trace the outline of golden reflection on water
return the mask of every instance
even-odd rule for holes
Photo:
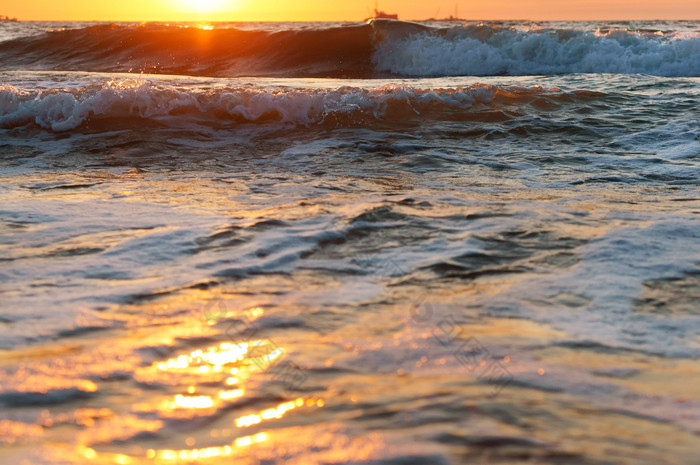
[[[148,449],[145,454],[146,459],[159,462],[199,460],[204,459],[230,456],[236,454],[238,450],[268,440],[272,433],[263,431],[252,435],[241,436],[226,445],[187,449]],[[266,421],[280,419],[289,411],[303,407],[323,407],[325,403],[324,399],[314,398],[301,398],[281,403],[275,407],[266,409],[259,412],[242,416],[234,420],[235,426],[240,429],[260,424]],[[95,461],[99,459],[104,463],[115,463],[125,465],[142,460],[144,456],[138,457],[121,454],[99,453],[92,448],[85,445],[81,445],[76,449],[80,455],[88,460]],[[212,399],[207,396],[185,396],[177,395],[172,408],[188,408],[193,409],[208,408],[212,406]],[[227,428],[220,430],[213,430],[209,433],[212,438],[221,438],[235,434],[236,430],[232,428]],[[221,391],[234,396],[243,395],[243,390],[235,390],[233,391]]]
[[[146,454],[147,458],[152,459],[168,461],[185,460],[191,460],[211,458],[222,457],[233,455],[238,449],[268,440],[268,433],[262,432],[251,436],[239,437],[232,444],[223,446],[217,446],[195,449],[173,450],[166,449],[162,450],[149,449]]]
[[[241,342],[227,341],[219,344],[187,351],[166,359],[156,360],[150,365],[136,370],[135,379],[142,383],[170,386],[177,391],[165,396],[161,395],[131,407],[132,412],[139,414],[156,414],[161,418],[188,419],[198,417],[213,417],[221,407],[228,408],[247,394],[246,384],[254,374],[264,372],[278,359],[284,355],[284,350],[266,338]],[[94,462],[124,464],[151,462],[178,462],[218,458],[236,455],[240,449],[268,440],[274,433],[269,430],[243,436],[239,435],[242,429],[262,425],[269,421],[280,420],[293,409],[324,407],[324,399],[299,397],[262,410],[247,413],[231,420],[222,420],[225,424],[209,431],[208,437],[189,438],[184,442],[189,448],[177,449],[162,449],[144,446],[141,453],[134,451],[128,455],[96,451],[92,445],[100,443],[88,434],[82,436],[77,451],[82,458]],[[263,316],[264,309],[256,307],[240,314],[249,321]],[[193,448],[196,441],[212,441],[225,443]],[[228,314],[216,315],[223,319],[233,316]]]
[[[297,398],[296,400],[282,403],[277,406],[278,407],[266,409],[256,414],[251,414],[237,418],[235,421],[236,427],[247,427],[258,424],[265,420],[278,419],[282,418],[288,411],[305,406],[316,406],[321,407],[325,405],[325,402],[321,399],[309,399]]]
[[[171,384],[184,384],[221,382],[225,380],[226,384],[232,385],[239,381],[241,369],[251,370],[255,367],[263,370],[284,355],[284,350],[267,339],[236,343],[225,342],[203,350],[198,349],[186,354],[182,354],[168,360],[155,363],[149,367],[137,371],[136,377],[139,382],[162,383],[166,378],[170,378]]]
[[[238,437],[230,443],[222,446],[213,446],[201,448],[175,450],[171,449],[148,449],[145,458],[166,461],[195,460],[230,456],[235,454],[238,449],[269,440],[271,432],[260,432],[256,434]],[[326,403],[321,399],[311,399],[298,398],[294,400],[281,403],[275,407],[266,409],[259,412],[237,418],[234,422],[236,427],[243,428],[257,425],[265,421],[280,419],[288,412],[294,409],[304,407],[323,407]],[[224,437],[233,434],[235,430],[228,428],[221,430],[214,430],[210,432],[211,437]],[[192,400],[192,404],[186,403],[185,405],[191,405],[191,408],[201,408],[199,402],[206,403],[206,396],[201,396]],[[93,452],[82,453],[88,458],[87,454],[97,456],[92,449],[86,449]]]
[[[184,396],[179,394],[175,396],[174,401],[169,401],[167,404],[170,409],[182,408],[189,409],[199,409],[210,408],[214,406],[214,400],[209,396]]]
[[[157,369],[163,371],[167,371],[186,370],[195,367],[197,372],[201,373],[218,372],[223,372],[223,365],[232,364],[244,360],[246,354],[248,349],[249,343],[242,343],[236,344],[224,342],[218,346],[210,347],[206,351],[196,350],[188,354],[183,354],[156,365]]]
[[[143,391],[145,395],[139,402],[123,406],[115,404],[109,409],[78,409],[69,415],[45,410],[36,425],[0,420],[0,431],[13,438],[61,434],[54,426],[73,426],[80,429],[67,440],[74,445],[64,452],[81,463],[110,464],[134,464],[166,462],[183,462],[219,457],[236,456],[242,448],[277,438],[290,425],[279,422],[294,410],[324,407],[324,399],[296,397],[283,401],[269,399],[271,404],[247,408],[243,407],[247,393],[261,387],[255,376],[264,373],[277,376],[272,366],[285,355],[285,349],[269,339],[232,340],[175,350],[179,338],[193,335],[182,330],[191,326],[178,321],[169,336],[136,333],[134,347],[147,349],[164,347],[178,352],[162,355],[142,366],[141,356],[122,360],[118,366],[122,370],[132,370],[134,382],[155,388]],[[47,392],[63,389],[73,389],[92,393],[103,390],[100,382],[35,373],[21,378],[24,384],[13,387],[19,392]],[[185,421],[197,418],[212,418],[214,428],[202,434],[201,428],[197,437],[172,437],[160,446],[152,439],[167,434],[168,420]],[[88,367],[101,367],[96,373],[108,372],[107,366],[114,368],[107,349],[101,358],[94,356],[79,363],[86,371],[85,378],[94,373]],[[220,321],[235,317],[253,321],[265,313],[259,306],[243,312],[212,315]],[[216,337],[216,332],[195,332],[193,336]],[[115,442],[133,444],[128,450],[115,446]],[[40,354],[33,354],[26,359],[44,361]],[[1,438],[0,444],[12,445],[17,441]],[[224,409],[238,409],[229,414],[221,415]],[[207,327],[212,328],[212,318],[206,318]],[[262,401],[257,394],[252,397],[256,403]],[[177,449],[180,440],[185,447]],[[170,329],[166,326],[161,330],[167,333]],[[76,358],[83,353],[76,349]]]

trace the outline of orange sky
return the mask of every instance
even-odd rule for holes
[[[43,20],[180,21],[191,20],[254,21],[360,20],[368,16],[374,5],[372,0],[337,2],[322,0],[125,0],[106,2],[102,0],[30,0],[22,1],[0,0],[0,15],[8,15],[25,20]],[[490,0],[477,3],[472,0],[463,0],[459,2],[459,16],[471,19],[700,19],[700,0],[555,0]],[[437,15],[442,17],[454,13],[455,1],[381,0],[380,9],[398,13],[402,19],[421,19]]]

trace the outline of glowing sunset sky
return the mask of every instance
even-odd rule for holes
[[[9,15],[25,20],[83,20],[140,21],[155,20],[182,21],[186,20],[253,21],[360,20],[368,16],[374,5],[373,0],[341,2],[329,2],[325,0],[304,0],[290,1],[268,0],[126,0],[105,2],[98,0],[30,0],[18,2],[2,0],[0,4],[0,15]],[[700,19],[700,0],[670,0],[662,2],[657,0],[493,0],[480,2],[461,0],[459,4],[459,16],[469,19],[665,19]],[[432,2],[413,0],[384,0],[380,2],[380,9],[399,14],[401,19],[422,19],[435,16],[444,17],[454,13],[455,0],[439,0]]]

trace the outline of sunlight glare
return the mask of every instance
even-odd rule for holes
[[[202,13],[207,13],[216,11],[221,9],[230,1],[224,0],[179,0],[182,5],[191,11],[196,11]]]

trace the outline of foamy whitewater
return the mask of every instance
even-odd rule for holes
[[[140,24],[0,22],[0,463],[33,464],[613,464],[697,464],[700,427],[700,21],[611,22],[403,22],[378,20],[370,23]]]

